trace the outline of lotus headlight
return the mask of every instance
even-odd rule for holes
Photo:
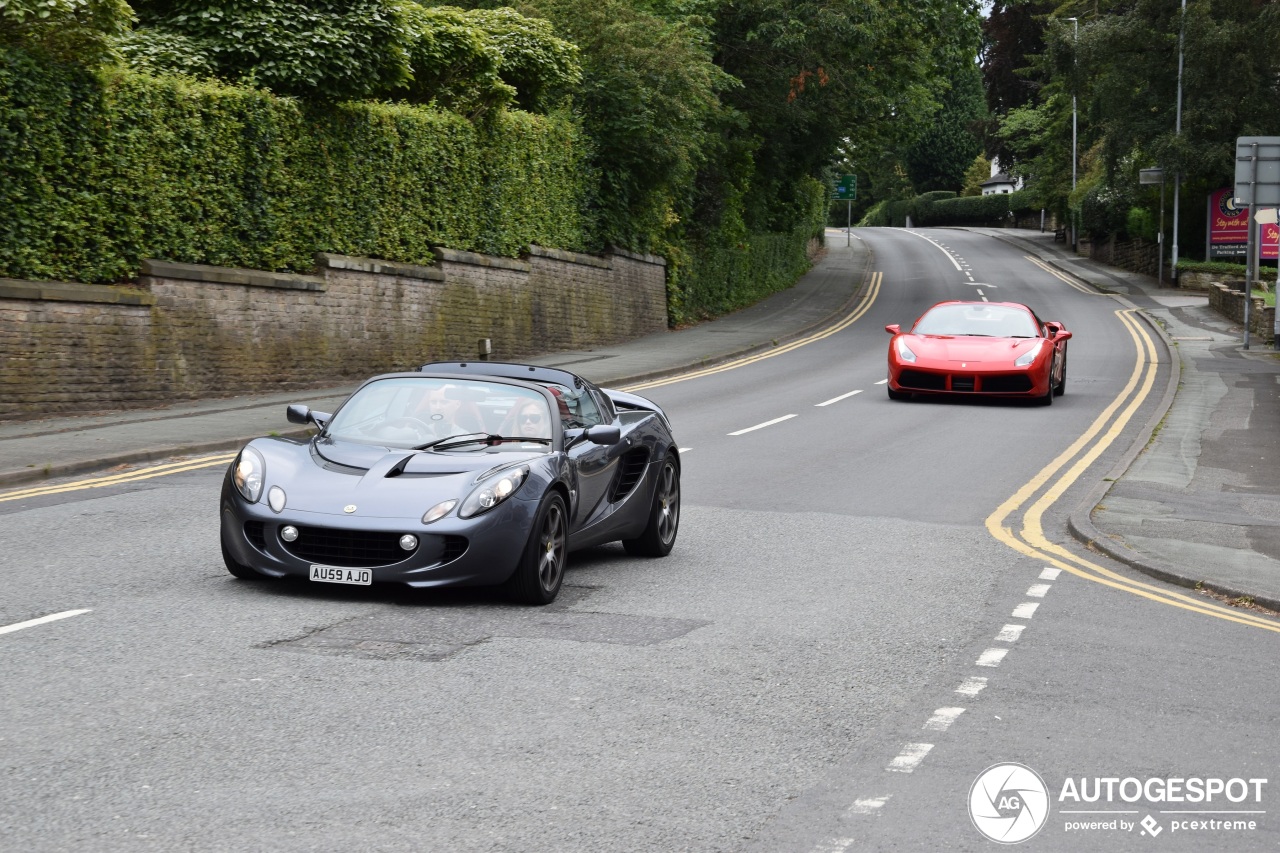
[[[1023,367],[1032,364],[1039,354],[1043,346],[1043,342],[1039,342],[1031,348],[1025,353],[1015,360],[1015,366]]]
[[[233,472],[233,481],[237,489],[244,498],[251,503],[256,503],[261,496],[265,477],[265,460],[255,448],[245,446],[236,462]]]
[[[422,524],[428,524],[433,523],[448,514],[458,502],[457,499],[450,499],[434,506],[425,513],[422,518]]]
[[[897,344],[899,355],[903,361],[913,363],[917,361],[917,358],[913,351],[908,347],[904,339],[900,337],[897,340]]]
[[[514,494],[528,477],[529,468],[525,465],[500,470],[484,478],[463,501],[458,512],[459,518],[469,518],[490,510]]]

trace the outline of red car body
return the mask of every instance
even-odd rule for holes
[[[1068,340],[1073,336],[1061,323],[1040,320],[1029,307],[1016,303],[945,301],[930,307],[906,333],[897,324],[884,327],[893,337],[888,350],[888,395],[893,399],[907,399],[914,395],[947,395],[958,394],[1008,398],[1032,398],[1046,406],[1065,391]]]

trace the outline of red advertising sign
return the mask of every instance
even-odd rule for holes
[[[1234,259],[1243,262],[1247,253],[1249,208],[1236,206],[1231,187],[1214,191],[1210,197],[1209,213],[1210,259]],[[1280,228],[1275,224],[1259,225],[1260,259],[1276,259],[1280,253]]]

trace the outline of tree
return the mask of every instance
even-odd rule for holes
[[[966,63],[959,69],[950,89],[943,97],[939,111],[920,137],[906,150],[905,165],[917,193],[939,190],[961,191],[967,170],[982,150],[980,134],[987,117],[981,70],[976,64]]]
[[[123,0],[0,0],[0,42],[34,47],[59,60],[92,63],[112,58],[111,37],[127,32],[132,13],[130,6]]]
[[[959,195],[969,197],[982,195],[982,185],[991,177],[991,161],[980,153],[965,172],[962,190]]]

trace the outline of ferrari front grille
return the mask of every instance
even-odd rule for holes
[[[1031,378],[1025,374],[983,376],[981,383],[981,390],[990,393],[1024,393],[1032,390]]]
[[[946,390],[946,376],[942,374],[937,374],[914,370],[902,370],[898,380],[900,387],[924,390],[934,390],[941,391]]]
[[[974,391],[976,385],[974,376],[969,375],[967,376],[952,376],[951,383],[951,390],[958,392],[970,392]]]
[[[375,532],[298,526],[299,535],[296,541],[282,544],[285,549],[301,559],[320,564],[343,567],[371,567],[395,564],[408,558],[415,552],[403,550],[399,544],[401,532]]]
[[[643,475],[649,459],[649,452],[647,448],[637,448],[624,454],[620,463],[618,475],[610,495],[610,501],[615,503],[626,497],[636,486]]]

